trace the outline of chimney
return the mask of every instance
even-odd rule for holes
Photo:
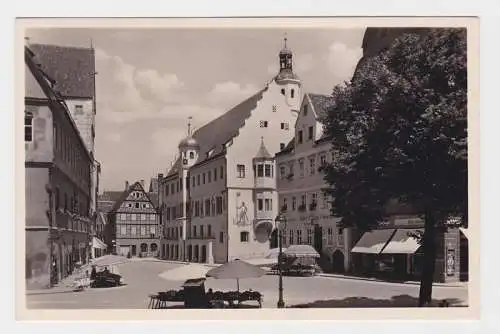
[[[141,179],[143,180],[140,180],[141,185],[144,189],[145,185],[145,180]]]
[[[129,182],[127,181],[125,181],[125,190],[128,190],[129,186]]]

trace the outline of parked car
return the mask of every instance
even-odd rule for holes
[[[95,277],[92,283],[91,287],[95,288],[112,287],[118,286],[122,284],[122,279],[121,275],[115,274],[110,272],[106,270],[99,272],[97,272]]]

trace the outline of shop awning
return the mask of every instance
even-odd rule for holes
[[[107,249],[108,247],[105,243],[98,238],[97,237],[93,237],[92,243],[92,247],[94,248],[101,249]]]
[[[460,230],[467,239],[469,239],[469,232],[468,228],[461,228],[463,227],[459,228]]]
[[[420,246],[417,240],[411,236],[419,233],[424,231],[416,229],[397,229],[395,233],[388,244],[384,248],[381,253],[384,254],[412,254],[416,252]]]
[[[379,254],[384,247],[391,238],[394,233],[395,229],[384,229],[380,230],[374,230],[369,232],[365,232],[361,238],[350,252],[354,253],[358,253]]]

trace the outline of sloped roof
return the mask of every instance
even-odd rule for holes
[[[270,154],[265,146],[263,139],[261,140],[261,144],[257,153],[254,158],[257,159],[261,159],[272,158],[271,154]]]
[[[114,212],[116,212],[120,207],[123,201],[126,200],[129,195],[132,191],[140,191],[144,192],[144,193],[151,203],[155,209],[155,211],[158,207],[158,200],[156,196],[150,197],[153,195],[150,193],[146,192],[144,188],[142,187],[141,182],[136,182],[133,184],[127,189],[122,192],[121,192],[120,196],[115,202],[111,210],[109,211]]]
[[[327,115],[328,108],[334,105],[335,101],[333,97],[334,96],[329,95],[309,93],[306,95],[308,95],[315,111],[317,116],[317,120],[320,121],[326,117]]]
[[[222,115],[195,131],[192,137],[197,140],[200,145],[199,157],[196,163],[200,163],[210,158],[207,153],[212,150],[211,158],[225,151],[224,143],[225,144],[238,134],[239,129],[243,126],[245,121],[251,114],[252,110],[256,107],[257,103],[262,97],[267,88],[266,87]],[[181,159],[178,158],[168,173],[167,177],[171,176],[177,173],[181,165]]]
[[[92,98],[94,95],[95,56],[94,49],[41,44],[31,44],[30,48],[35,55],[34,62],[39,64],[42,70],[55,80],[55,84],[54,88],[64,97],[69,97]]]
[[[158,191],[158,178],[151,178],[149,189],[149,193],[157,193]]]
[[[147,194],[151,202],[155,208],[158,208],[159,204],[158,194],[150,192]]]

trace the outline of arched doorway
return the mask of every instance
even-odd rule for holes
[[[141,251],[141,255],[144,256],[147,254],[143,254],[148,252],[148,245],[146,243],[142,243],[140,246]]]
[[[194,262],[198,262],[199,260],[199,246],[197,245],[195,245],[194,248],[193,260]]]
[[[270,239],[270,249],[279,247],[278,240],[278,233],[277,229],[275,229],[271,232]]]
[[[199,262],[205,263],[207,259],[206,258],[207,254],[206,245],[202,245],[201,250],[201,261]]]
[[[191,262],[192,260],[193,252],[192,245],[189,245],[188,248],[188,261]]]
[[[339,250],[337,250],[333,253],[332,258],[332,271],[336,273],[343,273],[344,271],[344,254]]]
[[[157,255],[158,247],[156,243],[152,243],[150,246],[150,250],[152,254],[152,256],[156,256]]]

